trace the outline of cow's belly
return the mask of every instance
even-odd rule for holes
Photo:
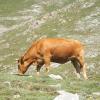
[[[66,54],[61,54],[57,55],[53,55],[51,58],[52,63],[53,62],[60,63],[67,63],[65,62],[69,61],[69,58],[72,56],[69,54],[70,55]]]
[[[60,63],[62,64],[67,62],[68,60],[68,58],[65,58],[59,57],[57,58],[51,58],[51,62]]]
[[[61,47],[59,48],[55,48],[53,52],[52,53],[51,61],[53,62],[60,63],[67,63],[65,62],[69,61],[69,57],[70,57],[74,54],[72,52],[74,51],[72,49],[63,47],[64,48]]]

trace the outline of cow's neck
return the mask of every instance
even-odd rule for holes
[[[26,61],[30,59],[32,59],[32,57],[35,57],[35,49],[33,48],[31,48],[24,54],[23,59],[25,61]]]
[[[24,60],[24,64],[27,68],[28,67],[33,63],[33,59],[31,58],[29,59],[25,61]]]

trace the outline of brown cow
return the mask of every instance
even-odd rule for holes
[[[44,39],[39,40],[35,42],[34,42],[30,48],[28,50],[18,61],[18,70],[20,74],[24,74],[27,70],[31,64],[35,63],[37,67],[36,66],[37,70],[37,74],[39,75],[40,70],[43,65],[45,64],[46,70],[48,73],[49,71],[50,62],[54,62],[62,64],[67,62],[70,61],[71,61],[75,68],[78,76],[80,77],[80,74],[81,70],[83,71],[83,75],[86,80],[87,78],[86,71],[86,67],[84,63],[84,51],[83,46],[79,41],[70,39],[54,38],[46,38]]]

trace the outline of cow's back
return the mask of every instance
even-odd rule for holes
[[[39,52],[43,55],[45,55],[47,51],[48,52],[52,55],[50,56],[53,56],[57,58],[61,57],[65,57],[66,59],[67,56],[71,56],[76,53],[77,56],[77,52],[84,47],[82,45],[79,41],[71,39],[54,38],[45,38],[47,39],[42,39],[37,42],[37,48],[38,52]]]
[[[70,39],[56,38],[44,38],[46,39],[42,39],[36,42],[38,43],[36,44],[38,48],[39,46],[39,50],[41,48],[47,49],[45,48],[49,49],[57,47],[59,48],[60,47],[67,47],[68,48],[73,47],[74,49],[77,48],[83,47],[83,45],[77,40]]]

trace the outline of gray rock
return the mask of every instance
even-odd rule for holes
[[[74,94],[67,92],[66,92],[62,90],[60,91],[56,91],[61,95],[58,95],[58,96],[53,99],[55,100],[79,100],[79,95],[78,94]]]

